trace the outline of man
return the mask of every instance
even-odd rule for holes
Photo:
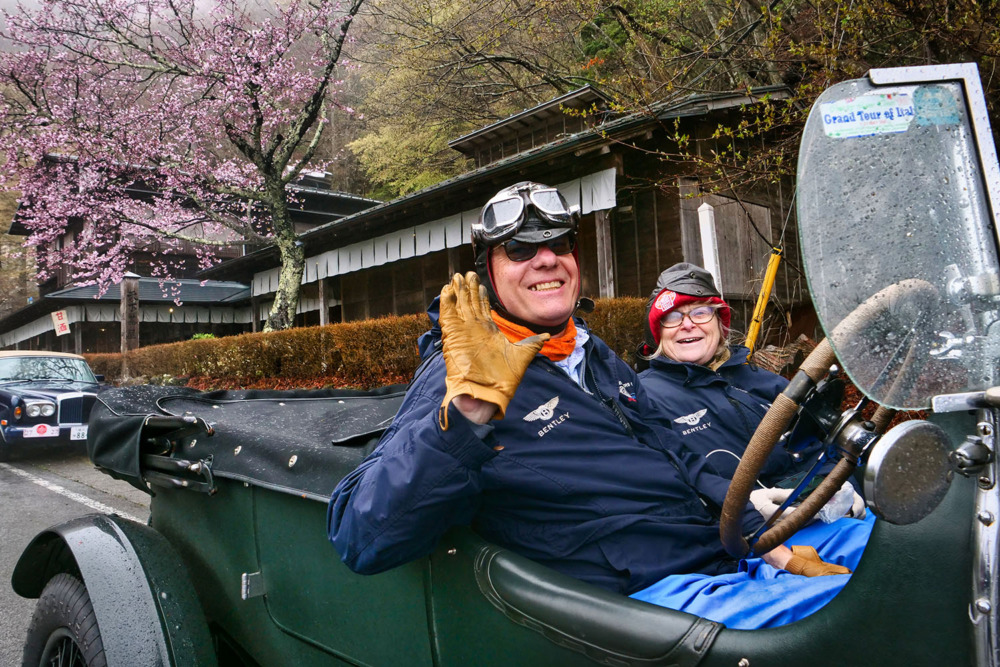
[[[429,554],[449,527],[468,523],[485,538],[567,574],[622,594],[633,594],[693,572],[696,581],[719,574],[739,580],[728,586],[735,601],[749,576],[722,550],[716,517],[729,484],[693,458],[685,459],[672,431],[646,419],[652,411],[633,371],[573,316],[579,298],[580,276],[576,252],[577,217],[557,191],[537,183],[520,183],[500,192],[487,203],[472,233],[477,270],[446,285],[439,299],[443,354],[433,354],[416,376],[394,421],[375,450],[333,493],[328,514],[329,537],[347,565],[360,573],[376,573]],[[794,554],[784,545],[765,555],[768,585],[783,597],[785,587],[810,591],[791,617],[784,603],[771,605],[748,620],[736,612],[713,616],[698,604],[708,598],[683,587],[679,595],[696,598],[673,606],[744,628],[786,623],[819,607],[839,591],[847,576],[810,579],[790,574],[844,574],[849,569],[823,562],[812,550]],[[748,504],[743,517],[747,533],[759,527],[764,519]],[[721,608],[715,592],[708,607]]]

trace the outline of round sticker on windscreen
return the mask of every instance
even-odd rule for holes
[[[952,92],[943,86],[920,86],[913,94],[914,105],[917,116],[916,120],[919,126],[928,126],[955,125],[960,122],[960,114],[957,101]]]

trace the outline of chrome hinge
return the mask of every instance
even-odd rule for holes
[[[241,579],[241,599],[246,600],[251,598],[263,596],[265,593],[264,579],[259,571],[254,573],[243,573]]]

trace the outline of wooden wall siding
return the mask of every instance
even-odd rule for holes
[[[427,306],[450,279],[454,272],[465,272],[475,270],[470,246],[466,245],[396,262],[390,265],[371,268],[344,274],[331,280],[340,280],[342,300],[342,321],[352,321],[394,314],[407,314],[424,312]]]
[[[764,206],[717,195],[704,195],[702,201],[714,207],[716,231],[722,278],[721,289],[725,297],[755,298],[760,288],[771,251],[772,236],[770,211]]]
[[[595,222],[595,215],[591,213],[581,217],[579,228],[577,247],[577,253],[579,260],[581,279],[581,295],[595,299],[600,297],[600,279],[597,262],[597,244]]]
[[[547,121],[546,125],[523,128],[516,134],[507,136],[503,140],[478,148],[475,155],[476,166],[481,167],[502,159],[554,141],[565,135],[576,133],[584,130],[587,124],[583,117],[560,114]]]
[[[613,213],[614,264],[616,296],[648,296],[662,270],[683,260],[683,255],[677,190],[673,188],[653,188],[619,194],[619,205]]]

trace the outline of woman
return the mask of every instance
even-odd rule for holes
[[[749,349],[731,343],[731,311],[716,288],[711,274],[696,265],[681,262],[662,272],[647,305],[647,344],[639,351],[651,365],[638,376],[661,421],[669,421],[685,448],[705,458],[718,475],[731,479],[750,439],[772,402],[788,383],[784,378],[759,368],[748,361]],[[847,482],[820,513],[820,518],[797,532],[787,543],[815,549],[822,561],[855,569],[871,532],[874,517],[865,520],[864,501]],[[726,575],[714,577],[669,577],[631,597],[715,619],[721,612],[711,597],[714,590],[726,590]],[[758,477],[761,488],[751,493],[751,502],[766,519],[774,514],[791,490],[772,487],[813,465],[820,447],[814,440],[798,453],[776,446]],[[764,627],[754,619],[753,601],[744,601],[742,625],[729,627]],[[758,559],[743,561],[750,570],[761,567]]]
[[[731,344],[731,310],[716,288],[712,275],[704,269],[688,263],[679,263],[662,272],[647,306],[647,343],[643,352],[650,366],[638,376],[663,420],[669,420],[686,448],[706,459],[716,473],[731,479],[751,437],[773,401],[787,384],[788,380],[751,364],[747,347]],[[783,489],[770,490],[777,485],[794,486],[790,478],[808,469],[819,454],[819,442],[813,441],[774,448],[758,479],[763,489],[754,492],[752,501],[768,517],[789,493]],[[851,493],[853,499],[849,516],[864,518],[864,505],[861,497]]]

